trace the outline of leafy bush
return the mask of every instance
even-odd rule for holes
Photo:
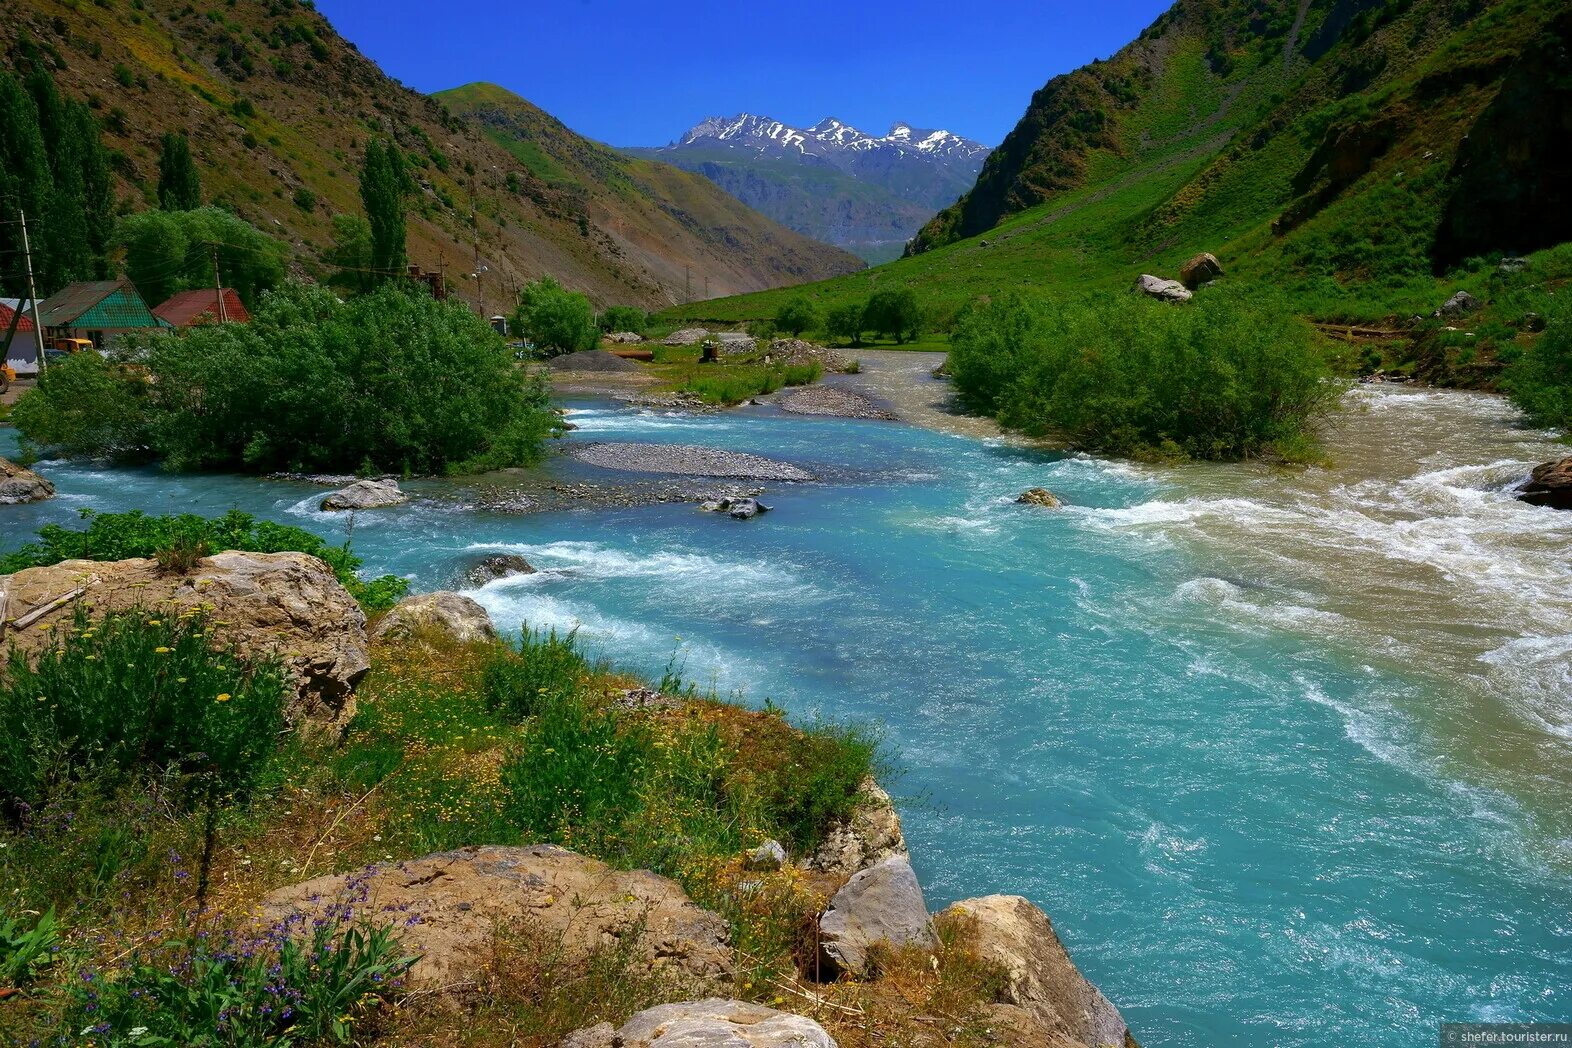
[[[204,616],[190,612],[165,615],[150,611],[111,614],[94,623],[81,611],[64,637],[30,666],[24,654],[13,650],[0,691],[0,722],[8,727],[0,742],[0,803],[14,809],[39,807],[58,783],[82,777],[110,780],[164,772],[191,777],[207,796],[244,794],[279,741],[286,688],[281,669],[273,663],[247,664],[231,653],[211,650]]]
[[[810,299],[802,294],[787,301],[780,309],[774,318],[775,326],[781,331],[794,337],[800,336],[803,332],[817,327],[821,321],[820,313]]]
[[[871,330],[895,339],[900,345],[918,335],[922,320],[922,314],[915,292],[909,288],[878,290],[870,297],[863,311],[861,329]]]
[[[1211,293],[1184,309],[1122,293],[1054,303],[1015,296],[968,308],[958,320],[948,365],[958,390],[973,408],[996,415],[1007,425],[1035,435],[1054,435],[1080,447],[1119,454],[1235,460],[1270,452],[1300,457],[1314,449],[1309,426],[1339,395],[1308,327],[1279,303]]]
[[[107,514],[84,508],[79,513],[89,523],[85,530],[72,530],[53,523],[39,528],[37,541],[0,556],[0,575],[74,559],[105,561],[153,557],[162,563],[186,560],[197,548],[212,551],[235,550],[266,553],[301,552],[323,560],[366,611],[385,610],[407,594],[408,581],[391,575],[363,582],[356,573],[362,562],[345,546],[333,546],[314,534],[297,527],[257,519],[236,509],[213,519],[190,514],[150,516],[139,511]]]
[[[131,458],[146,454],[150,443],[147,384],[97,353],[78,353],[49,364],[38,380],[37,387],[19,399],[11,409],[10,419],[32,445],[51,447],[65,456]]]
[[[95,1043],[113,1046],[209,1046],[215,1048],[279,1048],[299,1044],[344,1044],[357,1042],[356,1021],[398,993],[402,980],[415,959],[402,951],[394,925],[353,922],[348,906],[336,906],[307,933],[283,922],[257,937],[200,932],[170,939],[150,949],[141,949],[108,978],[88,969],[71,985],[69,1028],[96,1035]]]
[[[521,291],[518,307],[513,316],[513,327],[547,356],[593,349],[599,344],[599,330],[596,325],[593,308],[585,295],[566,290],[551,276],[526,284]]]
[[[753,397],[777,391],[783,387],[809,384],[817,380],[823,372],[821,366],[815,363],[803,365],[778,365],[764,366],[728,365],[723,368],[696,373],[679,387],[681,391],[695,394],[708,403],[726,405],[740,403]]]
[[[1572,304],[1566,292],[1547,301],[1546,327],[1529,348],[1507,368],[1505,384],[1512,399],[1535,425],[1565,429],[1572,428]]]
[[[129,351],[139,366],[91,365],[103,370],[92,387],[106,386],[131,407],[131,420],[106,434],[71,428],[87,407],[76,387],[45,381],[18,401],[15,420],[29,442],[82,454],[126,454],[130,433],[174,470],[238,468],[253,471],[385,471],[405,473],[468,472],[534,461],[555,421],[542,379],[524,376],[501,338],[462,305],[435,301],[422,291],[391,284],[342,304],[324,288],[292,284],[266,295],[253,323],[201,326],[182,336],[156,335],[134,341]]]
[[[828,335],[844,343],[854,346],[860,346],[863,329],[864,304],[853,302],[834,307],[827,314],[825,328]]]
[[[548,632],[534,631],[527,626],[523,628],[519,650],[499,650],[487,659],[483,670],[482,691],[489,708],[501,711],[514,720],[522,720],[534,715],[546,707],[573,699],[591,668],[576,646],[576,631],[560,637],[554,629]]]
[[[622,332],[644,333],[650,322],[649,314],[639,308],[628,306],[610,306],[597,317],[597,325],[600,331],[607,333]]]

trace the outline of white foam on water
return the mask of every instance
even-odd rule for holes
[[[663,549],[645,554],[618,549],[593,542],[567,540],[540,544],[520,543],[471,543],[464,550],[520,554],[539,570],[537,574],[600,579],[629,578],[662,578],[673,584],[697,588],[714,587],[730,591],[745,590],[753,594],[780,593],[798,601],[812,595],[812,588],[775,562],[752,560],[724,560],[704,555]],[[498,581],[509,586],[531,586],[538,575],[515,575]]]
[[[1229,615],[1233,624],[1263,631],[1284,629],[1316,633],[1340,629],[1350,624],[1343,615],[1302,604],[1254,598],[1257,593],[1265,596],[1265,591],[1249,591],[1238,585],[1215,577],[1199,577],[1178,585],[1175,596],[1181,601],[1213,607]],[[1308,595],[1298,594],[1299,599],[1308,599]]]
[[[692,428],[695,423],[695,416],[689,413],[641,408],[621,409],[569,409],[565,418],[576,426],[575,433],[637,433],[658,432]],[[739,427],[733,423],[706,419],[703,425],[706,432],[735,430]]]
[[[1572,743],[1572,645],[1572,635],[1556,636],[1530,636],[1513,639],[1478,658],[1487,668],[1487,677],[1501,693],[1515,697],[1515,710],[1538,727],[1562,740]]]

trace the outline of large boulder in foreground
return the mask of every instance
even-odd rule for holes
[[[1572,510],[1572,456],[1544,463],[1533,469],[1530,479],[1518,488],[1518,498],[1530,504],[1565,510]]]
[[[728,976],[734,963],[725,920],[694,905],[675,882],[647,871],[621,871],[551,844],[525,847],[469,847],[346,874],[323,876],[272,892],[261,901],[258,919],[267,924],[297,919],[307,927],[318,916],[351,903],[357,917],[386,920],[393,916],[404,927],[400,938],[406,951],[422,955],[409,974],[411,987],[433,989],[465,982],[486,963],[498,932],[516,932],[550,944],[566,964],[580,962],[599,949],[636,937],[631,950],[649,966],[702,982]]]
[[[859,977],[870,973],[870,948],[878,943],[894,947],[916,946],[933,950],[939,943],[926,907],[923,893],[908,859],[901,856],[891,856],[856,874],[832,897],[829,908],[819,920],[821,963],[827,976],[844,973]]]
[[[408,597],[400,602],[377,621],[372,630],[374,640],[394,640],[416,638],[428,632],[445,635],[458,643],[469,644],[496,640],[497,634],[487,610],[470,597],[450,591],[440,591]]]
[[[33,471],[17,465],[0,456],[0,505],[31,503],[49,499],[55,497],[55,489],[52,483]]]
[[[70,622],[78,604],[94,615],[135,609],[178,613],[196,607],[209,612],[211,635],[218,645],[232,645],[246,657],[278,657],[293,678],[296,690],[286,712],[294,723],[341,731],[355,712],[354,688],[369,669],[365,613],[322,560],[298,552],[262,553],[230,551],[200,559],[191,571],[179,575],[162,570],[156,560],[140,558],[106,562],[72,560],[0,577],[7,619],[14,620],[67,594],[73,597],[27,628],[7,630],[6,641],[29,655],[53,643],[53,634]]]
[[[1164,301],[1177,303],[1190,301],[1193,293],[1178,281],[1161,278],[1150,274],[1142,274],[1137,281],[1133,289],[1143,294]]]
[[[714,998],[662,1005],[635,1014],[619,1030],[606,1023],[570,1034],[562,1043],[562,1048],[837,1048],[835,1040],[816,1022],[806,1017],[743,1001]]]
[[[817,850],[804,864],[809,869],[835,876],[847,877],[890,856],[909,857],[899,817],[888,794],[870,776],[861,783],[858,803],[849,818],[837,822],[830,827]]]
[[[1180,279],[1186,288],[1193,290],[1204,284],[1222,277],[1224,272],[1217,258],[1210,253],[1204,252],[1192,257],[1181,266]]]
[[[360,480],[330,494],[320,503],[320,508],[325,511],[366,510],[397,505],[407,501],[407,497],[394,479],[378,480]]]
[[[940,927],[953,928],[968,935],[981,958],[1002,968],[1007,978],[999,1002],[1021,1008],[1056,1037],[1051,1043],[1100,1048],[1107,1045],[1135,1048],[1136,1043],[1115,1006],[1080,973],[1061,944],[1046,913],[1020,896],[995,895],[956,902],[937,917]]]

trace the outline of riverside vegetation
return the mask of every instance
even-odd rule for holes
[[[406,997],[401,980],[415,959],[401,946],[398,920],[347,901],[307,929],[247,923],[248,905],[270,889],[318,873],[473,844],[552,841],[625,869],[647,868],[675,878],[695,902],[725,917],[739,961],[734,995],[780,1004],[813,947],[809,931],[829,889],[799,869],[747,871],[741,856],[766,837],[809,855],[831,824],[850,815],[865,779],[883,767],[877,738],[862,729],[821,722],[794,727],[771,705],[757,712],[701,695],[670,668],[654,705],[627,705],[621,696],[646,685],[584,655],[575,636],[525,630],[515,644],[460,642],[439,633],[378,645],[344,742],[282,730],[286,691],[277,664],[212,647],[208,612],[144,608],[91,619],[85,611],[60,623],[53,644],[31,662],[16,654],[0,674],[0,712],[9,728],[0,750],[0,984],[8,1033],[45,1044],[266,1046],[391,1043],[545,1043],[597,1019],[619,1020],[678,991],[671,980],[633,965],[616,945],[582,961],[554,960],[548,945],[499,931],[483,965],[490,992],[461,997],[458,1011]],[[925,1008],[958,1017],[957,1043],[988,1043],[966,1018],[994,993],[999,974],[948,936],[942,973],[930,970],[927,955],[888,954],[880,982],[821,987],[826,1026],[855,1013],[840,1043],[858,1046],[920,1028]],[[207,523],[126,515],[74,540],[54,529],[3,566],[9,570],[79,552],[133,553],[177,531],[275,540],[284,534],[231,517]]]

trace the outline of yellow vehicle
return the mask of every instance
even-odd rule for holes
[[[49,340],[48,350],[55,353],[68,355],[92,350],[94,346],[90,339],[82,338],[60,337]]]
[[[17,377],[14,369],[7,363],[0,363],[0,393],[6,392]]]

